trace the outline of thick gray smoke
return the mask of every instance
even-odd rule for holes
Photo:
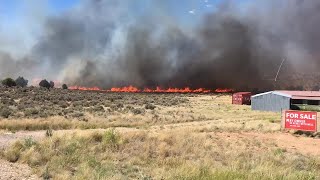
[[[276,88],[285,88],[295,85],[303,85],[307,88],[318,85],[317,81],[313,78],[317,76],[320,65],[319,57],[320,45],[318,29],[320,28],[320,1],[292,0],[274,0],[256,1],[246,4],[233,1],[227,1],[218,5],[216,9],[209,13],[191,14],[179,15],[185,18],[191,18],[189,22],[182,22],[172,10],[168,0],[155,0],[143,6],[136,1],[124,0],[88,0],[82,2],[79,6],[61,15],[47,17],[41,35],[24,59],[15,60],[7,53],[0,53],[0,76],[24,75],[30,78],[45,78],[58,79],[71,85],[88,86],[99,86],[103,88],[132,85],[140,87],[175,87],[234,88],[238,89],[259,88],[271,88],[275,85],[282,86]],[[283,58],[286,59],[277,84],[273,80],[280,64]],[[185,1],[191,6],[196,3]]]

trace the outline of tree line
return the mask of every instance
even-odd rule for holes
[[[20,77],[20,76],[15,80],[11,78],[6,78],[1,81],[1,84],[6,87],[27,87],[29,81],[23,77]],[[45,79],[44,79],[39,82],[39,86],[45,88],[50,89],[55,87],[55,83],[52,81],[48,81]],[[68,89],[68,86],[65,84],[63,84],[61,88],[64,89]]]

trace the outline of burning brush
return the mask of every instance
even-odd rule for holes
[[[232,89],[225,88],[221,88],[213,90],[211,90],[203,88],[196,89],[192,89],[188,87],[184,88],[172,88],[162,89],[161,87],[157,87],[156,89],[147,88],[141,89],[138,88],[133,86],[121,87],[114,87],[110,89],[103,89],[96,87],[87,87],[73,86],[68,89],[74,90],[89,91],[112,92],[116,92],[133,93],[231,93],[235,91]]]

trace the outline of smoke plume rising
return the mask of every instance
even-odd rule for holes
[[[139,87],[161,87],[224,88],[246,89],[251,88],[272,88],[274,84],[273,80],[282,60],[286,59],[277,84],[281,88],[287,88],[294,85],[303,85],[309,88],[318,84],[317,80],[312,78],[318,76],[320,44],[318,30],[320,26],[320,1],[290,0],[279,0],[251,1],[246,4],[233,1],[225,1],[217,5],[213,11],[196,14],[188,14],[187,10],[184,15],[177,15],[173,11],[169,0],[155,0],[147,3],[143,2],[126,0],[84,0],[77,6],[62,14],[49,16],[45,18],[40,35],[36,37],[35,41],[22,58],[16,56],[14,51],[8,52],[2,49],[0,55],[0,77],[21,75],[30,78],[46,78],[65,82],[71,85],[88,86],[98,86],[104,88],[133,85]],[[195,1],[189,0],[186,4],[194,5]],[[182,22],[181,17],[186,21]],[[310,74],[311,78],[305,74]]]

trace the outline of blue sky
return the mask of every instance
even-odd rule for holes
[[[24,0],[0,0],[0,15],[5,16],[14,16],[18,14],[21,9],[27,2],[24,2]],[[80,0],[43,0],[43,2],[47,3],[47,5],[49,9],[52,13],[58,13],[62,11],[66,10],[72,7],[80,2]],[[28,2],[35,1],[33,0],[32,0]]]
[[[187,1],[181,0],[169,0],[168,2],[167,0],[170,9],[176,13],[181,14],[181,13],[185,13],[185,11],[195,10],[199,13],[209,11],[214,7],[207,7],[206,4],[214,5],[215,4],[221,1],[222,0],[208,0],[208,2],[204,2],[207,0],[191,0]],[[20,12],[22,7],[23,9],[23,4],[27,2],[24,0],[0,0],[0,14],[4,17],[20,16],[19,15],[19,10]],[[80,3],[81,0],[42,0],[42,1],[47,3],[48,9],[50,13],[60,13]],[[152,0],[141,0],[136,4],[147,4]],[[33,1],[37,2],[37,0],[29,0],[31,1],[28,2]],[[40,2],[41,0],[38,0]]]
[[[66,11],[79,4],[82,0],[0,0],[0,22],[4,23],[4,21],[9,22],[19,21],[19,19],[22,19],[24,15],[26,6],[35,6],[40,3],[43,7],[44,5],[46,9],[44,10],[47,15],[56,14],[60,14]],[[169,12],[170,14],[179,18],[183,21],[186,21],[193,16],[197,17],[203,14],[214,10],[216,5],[225,0],[159,0],[128,0],[135,5],[133,11],[140,9],[140,10],[148,7],[148,4],[153,1],[163,2],[169,7],[165,7]],[[245,2],[254,1],[252,0],[233,0],[238,4],[245,4]],[[125,0],[123,1],[129,1]]]
[[[49,0],[49,5],[52,9],[54,11],[58,11],[56,12],[62,11],[74,6],[75,5],[79,3],[79,0]]]

